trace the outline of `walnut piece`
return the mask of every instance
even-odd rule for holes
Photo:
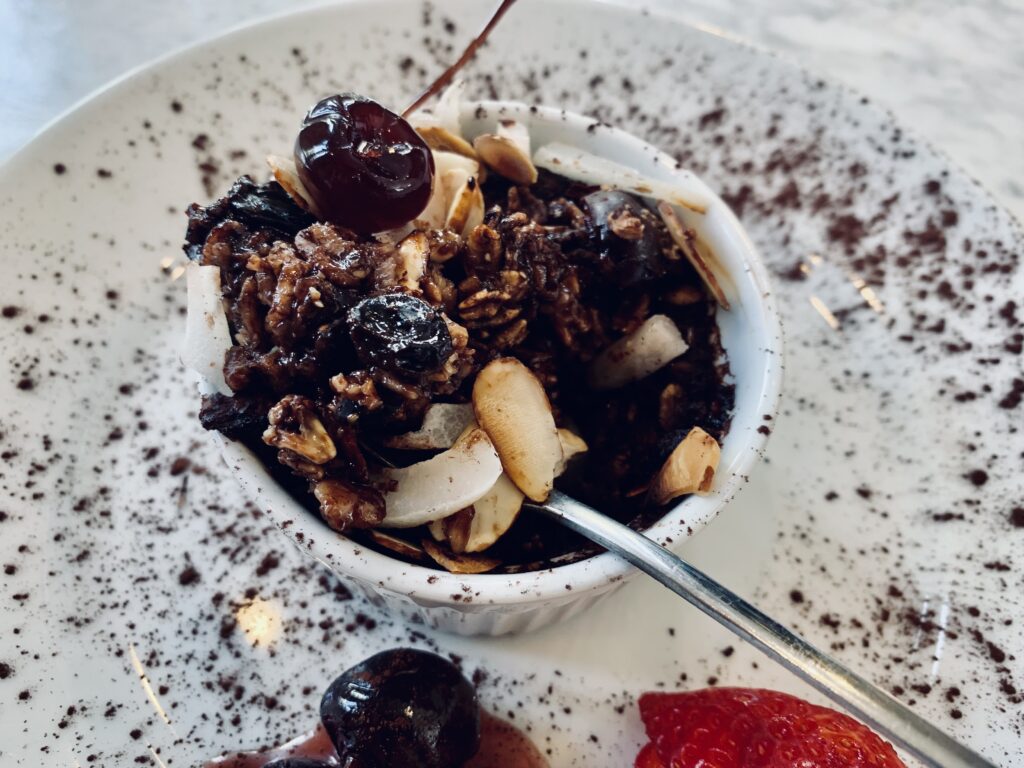
[[[312,401],[305,397],[294,395],[287,395],[271,408],[268,414],[269,425],[261,437],[266,444],[292,452],[315,464],[324,464],[337,456],[334,444],[317,415]]]
[[[355,528],[359,529],[375,527],[381,523],[385,516],[385,502],[383,496],[376,490],[364,487],[359,488],[338,479],[328,479],[316,483],[313,488],[313,493],[320,505],[320,513],[331,528],[340,532]]]

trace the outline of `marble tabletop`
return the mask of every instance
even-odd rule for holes
[[[864,0],[855,4],[833,0],[733,0],[726,4],[715,0],[623,0],[638,6],[669,9],[717,33],[738,37],[799,60],[811,70],[847,83],[892,110],[906,126],[924,136],[982,183],[1020,219],[1024,219],[1024,140],[1024,101],[1018,97],[1024,90],[1024,4],[1016,0]],[[230,3],[210,3],[203,0],[136,0],[130,4],[119,0],[0,0],[0,161],[21,147],[47,122],[102,84],[157,56],[264,16],[318,3],[301,0],[235,0]]]

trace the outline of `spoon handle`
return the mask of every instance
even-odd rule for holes
[[[652,540],[563,493],[554,491],[545,504],[530,504],[529,507],[552,517],[623,558],[765,653],[928,765],[937,768],[995,768],[994,764],[957,742],[876,686],[853,672],[706,575]]]

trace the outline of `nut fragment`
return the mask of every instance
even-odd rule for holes
[[[456,554],[429,539],[424,539],[421,544],[425,552],[436,562],[450,572],[460,574],[476,574],[488,572],[501,565],[501,561],[495,558],[472,554]]]
[[[474,139],[473,145],[482,161],[500,175],[515,183],[528,185],[537,182],[538,172],[530,157],[530,142],[528,130],[523,124],[513,120],[500,120],[495,134],[481,134]]]
[[[564,473],[570,460],[574,457],[589,450],[587,443],[581,437],[570,430],[565,428],[559,428],[557,431],[563,454],[562,460],[556,468],[556,477]]]
[[[441,183],[449,197],[449,202],[444,227],[465,236],[483,221],[485,203],[477,178],[472,175],[467,175],[462,169],[451,169],[442,176]]]
[[[312,401],[305,397],[294,395],[287,395],[271,408],[268,414],[269,425],[262,435],[263,441],[267,444],[278,448],[290,450],[315,464],[323,464],[336,457],[336,449],[334,444],[317,415]]]
[[[720,458],[720,446],[714,438],[699,427],[694,427],[673,451],[655,477],[649,491],[649,499],[656,505],[664,504],[681,495],[693,493],[704,495],[710,492]]]
[[[656,314],[650,317],[637,328],[601,352],[593,361],[588,372],[588,382],[596,389],[614,389],[650,375],[686,351],[688,347],[674,321],[665,315]]]
[[[477,420],[493,442],[505,471],[513,482],[534,501],[544,501],[552,489],[556,469],[564,458],[550,405],[543,387],[530,369],[514,358],[497,358],[479,372],[473,387],[472,401]]]
[[[357,488],[338,479],[327,479],[316,483],[313,488],[314,495],[320,504],[320,514],[332,529],[341,532],[354,528],[371,528],[380,524],[385,516],[385,502],[380,493],[370,488]]]
[[[290,158],[274,155],[268,155],[266,160],[275,179],[292,199],[300,207],[312,213],[319,219],[323,218],[318,212],[312,197],[306,189],[298,175],[294,161]]]
[[[716,276],[712,270],[707,259],[700,252],[694,231],[685,227],[675,210],[664,201],[660,201],[657,206],[669,232],[676,244],[697,272],[708,289],[719,305],[728,310],[730,304]]]
[[[425,123],[416,127],[417,132],[432,150],[451,152],[477,160],[477,153],[472,145],[462,137],[454,133],[447,128],[440,125],[434,125]]]
[[[426,558],[423,550],[415,545],[405,540],[376,529],[372,529],[368,533],[372,540],[379,545],[397,554],[402,557],[416,561],[422,561]]]
[[[396,276],[400,286],[410,293],[418,296],[422,293],[420,284],[426,270],[427,263],[431,250],[431,241],[427,234],[418,230],[408,235],[398,244],[399,266]]]

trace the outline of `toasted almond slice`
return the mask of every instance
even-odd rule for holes
[[[446,540],[450,549],[457,554],[465,553],[475,512],[474,507],[469,506],[442,520]]]
[[[456,182],[443,183],[443,179],[448,171],[457,169],[465,172],[465,176],[455,177],[460,185],[468,175],[480,179],[481,166],[476,160],[452,152],[442,151],[433,151],[435,170],[431,195],[426,206],[415,219],[416,224],[426,230],[439,229],[444,226],[450,203],[455,191]]]
[[[527,367],[514,358],[498,358],[481,370],[474,384],[472,397],[474,412],[478,422],[491,438],[506,472],[514,483],[534,501],[545,501],[552,488],[556,470],[563,459],[562,449],[547,396],[542,385]]]
[[[442,179],[442,183],[452,190],[450,202],[445,221],[445,227],[462,235],[466,235],[475,227],[483,222],[484,208],[484,201],[480,186],[475,176],[469,176],[459,169],[454,169],[446,172]]]
[[[421,544],[425,552],[436,562],[450,572],[460,574],[478,574],[490,571],[501,565],[501,561],[495,558],[486,557],[481,555],[467,554],[458,555],[451,552],[429,539],[424,539]]]
[[[652,482],[649,492],[649,497],[654,504],[661,505],[681,495],[693,493],[704,495],[710,492],[720,458],[720,447],[716,440],[700,427],[694,427],[672,452]]]
[[[672,183],[649,178],[628,167],[568,145],[556,142],[542,146],[534,153],[533,162],[535,166],[583,183],[611,187],[658,200],[665,200],[702,214],[706,212],[710,201],[705,192],[696,186],[696,178],[689,171],[679,171]]]
[[[401,261],[400,274],[397,276],[402,287],[411,294],[421,294],[420,282],[425,273],[428,259],[430,254],[430,241],[426,233],[416,230],[406,237],[398,244],[398,253]]]
[[[481,160],[498,174],[518,184],[532,184],[537,181],[538,173],[530,157],[530,137],[525,125],[513,120],[500,120],[495,134],[483,134],[475,138],[473,144]]]
[[[646,377],[687,351],[688,347],[675,323],[666,315],[653,315],[637,328],[604,350],[592,361],[588,373],[588,382],[596,389],[614,389]]]
[[[508,531],[518,517],[524,498],[522,491],[503,473],[488,492],[473,504],[474,513],[470,522],[463,551],[473,553],[486,550]],[[455,542],[449,533],[449,540],[456,551]]]
[[[233,345],[222,302],[220,272],[219,266],[201,266],[191,261],[186,268],[187,294],[187,315],[184,345],[182,351],[182,363],[199,375],[205,387],[211,391],[215,390],[223,395],[233,395],[232,391],[226,383],[223,372],[226,351]]]
[[[431,150],[455,153],[476,160],[477,153],[473,146],[461,136],[440,125],[421,124],[416,126],[416,130]]]
[[[658,210],[661,215],[672,238],[697,272],[718,304],[728,311],[730,304],[708,260],[704,258],[699,249],[697,241],[692,231],[687,229],[674,209],[664,201],[660,201],[657,206]]]
[[[368,533],[375,543],[401,556],[417,561],[421,561],[425,559],[425,554],[423,550],[415,545],[409,542],[379,530],[374,529],[370,529]]]
[[[458,437],[474,422],[473,408],[471,404],[433,403],[428,407],[421,426],[418,430],[390,437],[383,441],[386,447],[407,450],[440,450],[450,448]]]
[[[502,466],[491,440],[483,429],[472,427],[464,432],[450,449],[431,458],[404,468],[384,469],[383,478],[395,484],[395,489],[385,494],[387,513],[381,527],[405,528],[420,525],[446,517],[471,504],[486,493],[501,474]]]
[[[565,471],[570,460],[574,457],[587,451],[589,448],[587,444],[582,438],[566,428],[560,428],[557,430],[563,456],[562,460],[556,469],[556,477],[562,475]]]
[[[266,161],[275,179],[295,202],[299,206],[315,215],[318,219],[322,218],[319,214],[312,196],[302,183],[293,160],[287,157],[274,155],[267,155]]]

